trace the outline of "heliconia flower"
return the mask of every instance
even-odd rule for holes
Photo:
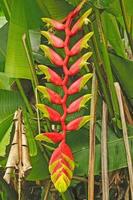
[[[41,31],[41,34],[47,38],[50,44],[57,48],[63,48],[64,46],[64,41],[58,37],[51,33],[47,31]]]
[[[89,52],[85,54],[80,58],[70,67],[69,71],[69,75],[72,76],[79,72],[81,68],[87,64],[87,60],[91,57],[92,53],[93,52]]]
[[[56,110],[46,105],[42,104],[36,104],[37,108],[44,113],[44,117],[45,117],[52,121],[56,122],[60,122],[61,129],[61,133],[56,132],[48,132],[39,134],[35,137],[37,141],[38,140],[53,143],[59,143],[58,147],[54,150],[49,162],[49,170],[51,177],[51,179],[56,189],[61,193],[65,192],[70,185],[70,184],[75,166],[73,155],[70,147],[66,144],[67,136],[67,131],[75,131],[79,129],[88,122],[91,118],[91,116],[81,116],[71,122],[67,123],[67,115],[71,113],[78,112],[88,101],[92,95],[88,94],[80,97],[68,105],[68,100],[69,96],[79,92],[84,87],[88,80],[92,77],[93,73],[89,73],[79,78],[69,86],[69,78],[80,72],[80,69],[86,65],[88,60],[93,53],[89,52],[77,59],[69,68],[71,57],[76,55],[80,53],[83,48],[88,48],[89,46],[87,43],[93,34],[93,31],[87,34],[79,40],[76,44],[71,47],[71,37],[75,35],[82,27],[85,23],[86,25],[89,21],[88,17],[90,14],[92,9],[90,9],[81,16],[79,20],[78,19],[74,25],[73,22],[77,16],[85,2],[89,0],[81,0],[78,6],[72,11],[61,21],[57,21],[52,19],[46,18],[42,19],[46,24],[56,30],[63,31],[64,39],[58,37],[51,32],[43,31],[41,33],[48,41],[53,47],[53,49],[45,45],[41,45],[40,47],[44,52],[51,62],[56,66],[62,67],[62,75],[58,74],[50,68],[43,65],[39,65],[39,69],[45,74],[47,80],[54,84],[56,88],[56,86],[61,86],[61,90],[63,91],[63,96],[46,87],[38,86],[37,89],[48,99],[51,104],[59,104],[62,108],[62,112],[61,114]],[[59,54],[56,48],[63,48],[63,56]]]
[[[64,30],[65,28],[64,24],[61,23],[55,20],[48,18],[42,18],[42,21],[46,23],[48,25],[46,26],[51,26],[56,29],[59,30]]]
[[[62,84],[62,80],[60,76],[55,72],[46,66],[44,65],[38,65],[38,68],[44,73],[46,77],[45,77],[47,80],[48,81],[55,84],[56,85],[57,85],[61,86]]]
[[[67,127],[67,131],[71,131],[78,130],[83,126],[89,121],[90,121],[91,117],[90,115],[88,116],[84,116],[77,118],[69,123],[68,123]]]
[[[49,170],[51,175],[51,179],[54,184],[55,188],[61,193],[65,192],[69,186],[72,178],[74,167],[75,169],[74,159],[70,148],[66,143],[62,142],[61,142],[59,146],[59,147],[56,148],[51,157],[49,164]]]
[[[56,132],[45,132],[47,133],[42,133],[37,135],[35,138],[36,140],[43,141],[50,143],[56,143],[60,142],[64,139],[64,135],[60,133]]]
[[[92,8],[90,8],[90,9],[86,11],[74,25],[71,30],[71,35],[74,35],[82,28],[83,24],[89,24],[87,23],[91,21],[87,18],[91,13],[92,12]]]
[[[81,53],[79,52],[84,48],[88,48],[89,46],[87,43],[90,38],[92,37],[93,33],[94,32],[90,32],[87,34],[82,38],[74,45],[70,51],[70,56],[73,56],[79,54],[77,53]]]
[[[38,109],[44,113],[44,117],[48,118],[50,120],[55,122],[59,122],[61,118],[61,115],[55,110],[46,105],[42,104],[38,104],[36,105]]]
[[[48,99],[51,103],[58,104],[60,105],[62,102],[62,100],[59,94],[58,94],[52,90],[46,87],[42,86],[37,86],[37,88],[43,95],[44,93],[44,97]]]
[[[67,112],[70,113],[76,112],[80,110],[80,108],[85,106],[86,102],[90,100],[92,96],[92,94],[89,94],[85,95],[79,98],[70,104],[68,108],[67,107]]]
[[[68,90],[68,94],[71,95],[76,93],[80,91],[91,77],[92,77],[93,74],[91,73],[89,73],[83,76],[77,80],[70,86]]]
[[[52,49],[45,45],[40,45],[40,47],[44,52],[46,56],[47,57],[48,57],[50,61],[54,64],[58,66],[62,66],[63,64],[63,60],[59,54],[58,54]]]

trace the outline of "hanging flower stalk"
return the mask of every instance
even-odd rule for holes
[[[67,105],[67,100],[68,96],[75,94],[81,91],[81,90],[92,76],[92,73],[89,73],[81,77],[69,86],[68,87],[68,82],[71,77],[79,73],[80,69],[86,65],[88,59],[89,59],[93,53],[89,52],[83,55],[74,63],[70,67],[69,60],[70,58],[80,53],[83,48],[89,48],[87,43],[93,34],[93,32],[88,33],[83,37],[70,49],[70,42],[71,38],[75,36],[82,28],[83,24],[85,24],[89,22],[88,16],[90,15],[91,9],[84,13],[71,28],[72,22],[77,15],[78,15],[81,8],[86,1],[87,0],[83,0],[73,11],[68,14],[63,23],[52,19],[47,18],[43,18],[43,20],[48,26],[52,26],[56,30],[65,32],[65,40],[63,40],[52,33],[47,31],[41,31],[42,35],[47,38],[49,43],[55,48],[60,48],[64,49],[65,55],[64,59],[54,50],[44,44],[39,47],[44,51],[45,54],[56,67],[62,68],[64,74],[63,78],[59,76],[56,72],[52,70],[48,67],[43,65],[38,66],[41,71],[45,74],[47,80],[57,86],[61,86],[64,92],[64,96],[62,98],[60,95],[48,88],[43,86],[38,86],[38,90],[53,104],[57,104],[63,107],[63,116],[60,113],[48,106],[43,104],[37,104],[37,106],[44,114],[44,116],[53,122],[59,122],[61,125],[61,132],[48,132],[37,135],[36,138],[37,140],[41,140],[53,143],[60,143],[58,147],[54,151],[51,157],[49,164],[49,170],[51,175],[51,179],[54,184],[55,188],[60,192],[65,192],[69,186],[72,178],[75,165],[73,156],[72,152],[70,148],[66,143],[66,135],[67,131],[75,131],[79,129],[86,123],[90,120],[90,116],[82,116],[66,124],[66,120],[67,114],[73,113],[79,111],[81,107],[84,107],[86,102],[91,98],[91,94],[87,94],[77,99],[68,106]]]

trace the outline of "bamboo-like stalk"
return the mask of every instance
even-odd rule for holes
[[[15,112],[14,119],[15,127],[15,131],[13,139],[12,144],[8,158],[7,162],[6,167],[7,168],[5,173],[4,178],[7,183],[10,183],[11,175],[11,173],[15,170],[13,169],[17,169],[18,173],[18,187],[17,185],[18,191],[18,200],[22,199],[21,198],[21,185],[22,179],[27,171],[33,167],[31,166],[30,162],[28,148],[27,143],[27,139],[26,139],[24,126],[22,114],[22,110],[20,109],[19,109]]]
[[[15,167],[16,169],[17,164],[19,161],[18,157],[18,153],[17,148],[18,150],[17,135],[17,129],[18,125],[17,116],[17,110],[14,115],[15,131],[15,133],[13,139],[12,144],[8,157],[6,165],[6,170],[3,178],[8,184],[10,183],[11,175],[14,170]]]
[[[128,135],[126,123],[125,117],[123,104],[122,99],[121,90],[120,86],[118,82],[115,82],[115,85],[114,83],[116,91],[119,104],[120,112],[121,120],[122,124],[123,138],[125,146],[126,153],[127,159],[128,169],[129,173],[130,185],[131,195],[131,199],[133,200],[133,169],[132,158],[131,156],[129,143],[128,139]]]
[[[97,97],[97,92],[98,88],[96,74],[95,75],[95,71],[94,69],[94,73],[92,81],[92,97],[91,101],[90,114],[92,118],[91,117],[90,123],[90,127],[89,134],[90,132],[89,149],[89,158],[88,175],[88,200],[94,200],[94,173],[95,157],[95,129],[96,113]]]
[[[24,176],[26,172],[27,173],[32,167],[30,161],[29,151],[28,146],[26,135],[24,124],[24,122],[22,119],[22,156],[23,168]]]
[[[102,118],[102,123],[101,140],[101,160],[102,176],[102,199],[104,200],[108,200],[109,198],[109,189],[108,172],[108,168],[107,151],[107,121],[108,115],[107,106],[103,100]]]
[[[22,110],[19,109],[18,112],[18,120],[17,133],[18,149],[18,155],[19,159],[18,168],[19,172],[18,173],[18,200],[21,200],[21,185],[23,174],[22,159]]]

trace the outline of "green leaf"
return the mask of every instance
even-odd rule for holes
[[[24,123],[26,131],[26,133],[28,144],[30,155],[31,156],[36,156],[37,154],[37,147],[36,142],[34,138],[34,136],[36,128],[35,126],[37,125],[32,121],[31,123],[30,118],[30,117],[26,111],[24,111],[23,114],[24,119]]]
[[[64,0],[44,0],[46,1],[41,0],[37,0],[37,1],[41,8],[42,6],[43,10],[46,9],[47,9],[48,12],[50,16],[48,16],[54,19],[58,19],[58,20],[62,19],[67,16],[67,14],[71,11],[73,7]]]
[[[91,3],[99,9],[105,10],[107,12],[115,16],[122,26],[124,26],[124,22],[123,20],[122,13],[120,5],[119,0],[90,0]],[[131,16],[132,14],[133,16],[133,1],[131,0],[125,0],[124,2],[126,10],[127,15]]]
[[[39,51],[39,47],[41,39],[41,35],[40,31],[38,31],[30,30],[29,32],[31,44],[32,52],[36,53],[35,52],[37,53]]]
[[[77,175],[83,176],[88,174],[88,167],[89,151],[88,147],[89,139],[89,130],[81,129],[80,131],[71,133],[69,134],[67,139],[68,143],[71,147],[73,151],[74,157],[75,160],[77,165],[74,173]],[[124,145],[123,138],[119,138],[115,137],[115,133],[108,141],[108,165],[109,171],[112,171],[126,167],[127,167],[127,163],[125,147]],[[95,171],[95,175],[99,175],[101,172],[101,148],[100,144],[96,144],[96,150]],[[131,155],[133,155],[133,134],[129,137],[129,141],[131,149]],[[108,135],[111,134],[112,130],[111,131],[109,128]],[[100,131],[101,133],[101,129],[96,129]],[[133,131],[133,126],[132,129]]]
[[[9,79],[9,77],[4,73],[0,72],[0,89],[5,89],[10,90]]]
[[[40,180],[44,180],[44,179],[48,178],[49,174],[48,167],[48,162],[47,164],[46,160],[43,155],[38,146],[37,152],[38,152],[36,156],[31,157],[31,161],[32,169],[30,173],[26,179],[30,181]]]
[[[105,33],[106,37],[107,38],[109,42],[112,46],[117,54],[120,56],[125,57],[125,52],[124,47],[120,34],[118,26],[116,20],[114,16],[110,14],[105,11],[104,11],[101,16],[102,16],[102,20]]]
[[[6,62],[5,71],[10,77],[15,78],[24,78],[31,79],[31,73],[30,69],[29,64],[25,50],[22,39],[24,33],[25,34],[28,36],[27,20],[26,18],[25,11],[23,1],[19,0],[17,1],[13,1],[11,9],[11,15],[9,27],[8,41],[7,48],[7,53]]]
[[[116,16],[120,16],[121,14],[121,10],[119,2],[119,0],[91,0],[91,1],[94,5],[95,6],[99,9],[104,9],[108,12]]]
[[[133,1],[131,0],[126,0],[124,1],[127,13],[129,16],[133,16]]]
[[[120,83],[127,97],[133,106],[133,82],[131,77],[133,73],[133,61],[131,61],[127,59],[125,59],[113,54],[110,54],[110,58],[112,65],[112,69],[117,79]]]
[[[24,107],[24,104],[18,92],[9,91],[5,90],[0,90],[0,123],[0,142],[1,146],[0,153],[1,151],[0,155],[4,155],[5,149],[9,142],[9,133],[11,128],[11,124],[13,120],[14,113],[18,107]]]
[[[6,52],[7,40],[8,28],[8,24],[6,24],[0,28],[0,72],[3,72],[4,71],[5,61]]]
[[[13,124],[12,122],[8,129],[4,135],[4,136],[0,142],[0,148],[1,146],[0,151],[0,156],[3,157],[6,155],[6,146],[9,145],[10,141],[10,136],[12,135],[10,135],[12,128]]]
[[[28,0],[28,3],[27,0],[23,0],[24,8],[24,10],[26,17],[28,28],[29,29],[35,29],[40,27],[41,21],[41,17],[43,17],[42,13],[37,3],[37,0]]]
[[[12,2],[12,0],[8,1],[10,0],[0,0],[0,4],[3,11],[5,15],[7,20],[11,19],[10,18],[10,6]]]
[[[11,114],[15,114],[14,113],[18,107],[24,107],[24,103],[19,93],[17,92],[4,90],[0,90],[0,106],[1,104],[0,109],[0,122],[4,120],[3,119],[7,117]]]
[[[13,114],[9,115],[4,119],[0,121],[0,142],[1,142],[5,134],[9,128],[13,120]]]
[[[66,2],[69,2],[67,3],[74,5],[72,6],[76,6],[82,1],[78,0],[66,0]]]
[[[15,200],[19,199],[17,197],[17,193],[14,188],[15,187],[13,187],[9,184],[7,184],[5,180],[4,180],[2,175],[0,173],[0,189],[1,187],[4,194],[5,192],[4,198],[6,195],[6,199],[5,197],[4,200],[7,199],[7,200],[11,199]]]

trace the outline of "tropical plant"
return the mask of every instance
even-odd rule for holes
[[[0,196],[2,200],[11,199],[17,199],[17,190],[19,194],[19,198],[26,199],[94,199],[94,188],[95,190],[95,199],[116,199],[123,198],[128,194],[127,198],[132,199],[133,184],[132,167],[133,138],[132,129],[133,121],[132,117],[133,105],[133,84],[131,76],[133,72],[133,25],[132,21],[133,13],[133,4],[132,0],[103,1],[95,0],[64,0],[60,1],[56,0],[42,0],[16,1],[0,0],[0,106]],[[29,152],[30,160],[32,168],[24,177],[20,175],[21,165],[18,165],[18,169],[15,168],[14,175],[10,174],[11,183],[7,184],[4,180],[4,170],[12,148],[15,131],[15,127],[21,127],[19,133],[23,134],[22,127],[24,123]],[[17,126],[14,120],[14,114],[16,110],[22,112],[21,119]],[[57,175],[53,169],[53,164],[57,165],[60,178],[57,185]],[[87,44],[87,40],[92,53],[86,49],[80,50]],[[110,189],[105,182],[109,180],[107,171],[111,172],[109,177]],[[21,147],[18,152],[20,157],[23,151]],[[19,146],[23,146],[23,142],[19,139]],[[92,81],[86,82],[93,74]],[[78,126],[82,120],[84,127]],[[34,192],[34,196],[29,192],[31,188]],[[67,167],[71,162],[71,170]],[[121,190],[121,184],[123,180],[124,184]],[[43,110],[44,116],[39,110]],[[50,175],[53,182],[51,183]],[[91,103],[87,100],[91,99]],[[130,182],[130,190],[128,190]],[[55,188],[60,191],[58,193]],[[62,185],[60,180],[63,180]]]
[[[65,31],[65,37],[64,41],[50,32],[42,31],[42,35],[46,37],[51,45],[56,48],[63,48],[65,55],[64,59],[57,54],[54,50],[45,45],[41,45],[41,48],[49,59],[53,63],[57,66],[62,67],[64,74],[63,79],[56,73],[48,67],[43,65],[39,65],[39,69],[45,74],[47,80],[57,86],[61,86],[63,90],[64,96],[62,97],[57,93],[54,92],[50,89],[42,86],[38,86],[39,91],[41,91],[44,95],[44,97],[48,98],[50,102],[62,106],[63,113],[61,117],[61,114],[50,107],[46,105],[42,104],[37,104],[37,107],[43,112],[45,117],[49,118],[53,122],[61,122],[62,133],[54,132],[47,132],[43,134],[40,134],[35,138],[40,140],[53,142],[56,143],[60,142],[59,146],[55,149],[51,157],[49,164],[49,170],[51,174],[51,178],[57,190],[62,193],[66,191],[69,185],[72,178],[74,167],[75,167],[74,160],[70,147],[66,143],[66,135],[67,131],[74,131],[78,130],[85,124],[90,120],[90,116],[85,116],[79,117],[66,124],[66,119],[68,114],[74,113],[78,111],[83,107],[84,107],[86,102],[90,99],[91,95],[89,94],[82,96],[72,102],[67,107],[67,102],[68,96],[75,94],[81,90],[89,79],[92,77],[92,73],[89,73],[83,76],[78,79],[68,87],[68,84],[70,77],[76,75],[85,64],[88,59],[92,53],[90,52],[83,55],[69,68],[69,64],[70,58],[80,53],[81,49],[88,47],[87,42],[89,40],[93,33],[91,32],[87,34],[83,37],[70,49],[70,40],[72,36],[74,37],[81,28],[82,30],[82,24],[86,21],[88,16],[91,12],[91,9],[85,12],[77,22],[71,27],[72,20],[77,16],[85,1],[82,1],[74,10],[70,12],[63,22],[63,23],[47,18],[43,18],[43,21],[49,24],[57,30],[61,31]]]

